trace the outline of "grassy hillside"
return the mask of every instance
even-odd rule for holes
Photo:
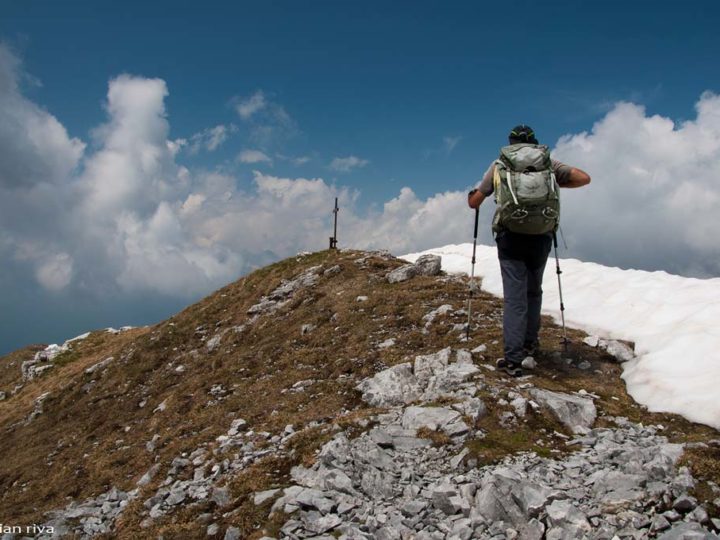
[[[465,315],[451,311],[427,326],[423,316],[445,303],[460,311],[467,301],[467,278],[449,276],[419,277],[400,283],[388,284],[385,274],[405,263],[381,253],[326,251],[281,261],[234,282],[160,324],[116,334],[99,329],[54,360],[55,367],[33,380],[22,381],[21,363],[43,347],[29,347],[0,358],[0,391],[8,395],[0,404],[0,519],[4,523],[43,523],[47,512],[116,488],[128,492],[154,463],[160,470],[118,518],[116,537],[205,538],[208,520],[239,527],[243,538],[258,538],[278,524],[268,521],[267,508],[252,503],[253,492],[288,485],[289,468],[300,463],[311,464],[316,450],[338,429],[360,432],[377,411],[364,405],[354,387],[360,380],[394,364],[447,347],[472,349],[484,343],[488,349],[474,358],[477,364],[492,366],[501,354],[501,300],[479,292],[473,303],[476,324],[469,343],[460,342]],[[533,376],[534,385],[564,392],[583,389],[600,396],[596,403],[602,415],[624,415],[636,421],[664,424],[673,440],[709,441],[719,433],[671,415],[652,415],[635,405],[623,390],[619,365],[604,353],[581,344],[583,333],[569,332],[573,343],[567,354],[559,349],[560,330],[546,319],[541,339],[549,353]],[[231,500],[222,507],[211,500],[182,505],[174,512],[150,521],[143,502],[155,492],[177,457],[190,455],[200,447],[222,459],[217,439],[239,418],[246,420],[257,448],[272,447],[272,436],[283,434],[289,424],[295,433],[284,451],[271,453],[227,477]],[[520,450],[550,451],[563,441],[537,446],[538,432],[562,429],[547,419],[533,416],[509,438],[493,413],[503,408],[485,395],[494,412],[481,420],[487,438],[467,444],[481,464]],[[317,283],[297,288],[277,310],[253,315],[247,311],[287,281],[320,264]],[[720,451],[714,446],[690,451],[687,459],[699,477],[720,482]],[[502,375],[488,369],[485,376],[502,384]],[[697,493],[712,501],[707,483]],[[577,369],[580,360],[590,362],[590,369]]]

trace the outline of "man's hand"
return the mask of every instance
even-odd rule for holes
[[[478,189],[474,189],[468,193],[468,204],[470,208],[475,209],[479,207],[482,203],[486,197],[485,195],[481,193]]]

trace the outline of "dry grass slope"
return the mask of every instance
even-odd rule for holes
[[[461,310],[467,299],[467,280],[459,277],[420,277],[398,284],[388,284],[384,275],[404,262],[384,255],[350,251],[326,251],[291,258],[257,271],[220,290],[158,325],[115,335],[100,330],[78,344],[51,370],[12,393],[21,382],[20,363],[30,358],[39,347],[23,349],[0,359],[0,389],[9,395],[0,405],[0,517],[4,523],[42,523],[45,512],[117,488],[128,491],[154,462],[161,464],[161,471],[119,518],[117,538],[205,538],[205,525],[196,519],[203,513],[213,514],[213,521],[239,527],[243,538],[258,538],[282,524],[268,519],[268,504],[256,507],[251,500],[253,492],[288,485],[291,466],[312,463],[317,449],[339,428],[358,434],[377,410],[367,409],[354,387],[359,380],[387,367],[448,346],[461,347],[454,325],[465,321],[451,313],[438,318],[423,334],[423,315],[445,303]],[[174,458],[204,445],[210,449],[235,418],[244,418],[255,432],[281,433],[289,423],[298,431],[287,454],[259,460],[229,480],[232,504],[222,510],[211,501],[185,506],[142,530],[143,501],[154,492]],[[703,441],[718,437],[718,433],[671,415],[652,415],[635,405],[625,392],[618,365],[598,351],[577,344],[563,357],[582,358],[592,363],[592,369],[582,371],[558,361],[542,361],[533,382],[536,386],[565,391],[584,389],[601,396],[597,403],[601,415],[622,415],[638,421],[665,425],[672,440]],[[535,451],[544,455],[565,451],[562,439],[552,434],[563,429],[544,416],[530,414],[527,423],[510,433],[496,421],[503,406],[484,396],[492,412],[479,425],[487,434],[485,439],[469,442],[470,457],[486,464],[518,451]],[[501,354],[501,300],[481,292],[473,301],[478,325],[464,349],[486,344],[489,349],[475,360],[491,366]],[[247,310],[283,282],[316,265],[341,271],[320,278],[316,286],[300,289],[285,306],[252,322]],[[685,457],[697,476],[720,483],[720,451],[696,448]],[[558,350],[559,329],[546,319],[541,341]],[[28,422],[37,397],[48,392],[41,415]],[[107,368],[89,374],[84,370],[112,356]],[[497,372],[486,370],[485,375],[501,387],[506,382]],[[210,350],[208,339],[223,334],[218,346]],[[395,338],[395,346],[377,348],[387,338]],[[571,331],[572,342],[580,344],[583,334]],[[698,495],[711,498],[706,485],[700,485]],[[446,443],[441,436],[430,434],[437,445]],[[157,434],[154,452],[145,446]],[[310,323],[315,329],[303,335],[301,328]],[[303,380],[303,391],[289,391]]]

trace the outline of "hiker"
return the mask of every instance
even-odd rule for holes
[[[592,178],[585,172],[550,158],[548,147],[539,144],[532,129],[526,125],[518,125],[509,133],[509,146],[502,147],[500,158],[491,164],[479,185],[468,194],[468,206],[476,210],[487,197],[494,193],[497,206],[493,222],[503,285],[504,307],[503,321],[504,357],[498,361],[498,367],[514,377],[522,376],[522,362],[528,356],[535,356],[539,347],[538,335],[541,321],[542,287],[543,273],[559,222],[560,205],[557,187],[576,188],[589,184]]]

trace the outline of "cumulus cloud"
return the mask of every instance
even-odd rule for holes
[[[63,181],[77,166],[84,152],[85,144],[77,138],[71,138],[60,122],[52,115],[27,99],[22,95],[20,85],[20,63],[18,59],[7,46],[0,44],[0,187],[14,189],[30,189],[42,183],[56,184]]]
[[[168,140],[168,125],[164,102],[168,92],[163,80],[122,75],[109,81],[106,105],[108,121],[93,131],[98,149],[85,156],[83,143],[68,137],[64,128],[55,118],[22,96],[17,83],[21,75],[19,61],[5,48],[1,48],[0,64],[4,90],[0,95],[0,131],[4,130],[0,152],[8,156],[0,165],[7,167],[13,154],[18,163],[3,171],[0,187],[0,227],[4,232],[0,248],[4,260],[21,267],[28,265],[37,284],[51,292],[74,289],[105,297],[117,293],[147,291],[158,294],[188,297],[202,293],[238,275],[245,266],[242,256],[219,244],[203,244],[188,227],[182,205],[197,182],[189,171],[175,162],[179,142]],[[41,128],[50,134],[44,138],[32,132]],[[21,182],[9,172],[23,171]],[[23,146],[15,150],[10,139]]]
[[[453,191],[437,194],[427,199],[419,199],[411,188],[403,186],[398,196],[385,203],[381,210],[376,210],[368,215],[359,217],[352,213],[342,217],[348,222],[347,239],[350,245],[363,249],[388,249],[397,254],[423,250],[431,246],[435,247],[453,243],[461,243],[472,239],[472,216],[468,209],[465,191]],[[489,240],[489,232],[486,235]]]
[[[366,166],[369,162],[368,160],[362,159],[352,155],[347,157],[337,157],[332,160],[329,165],[330,169],[340,172],[348,172],[354,169]]]
[[[720,96],[706,91],[696,104],[696,118],[680,123],[659,115],[648,115],[641,105],[620,102],[588,132],[561,137],[553,152],[554,157],[584,169],[592,175],[593,183],[585,189],[564,191],[563,217],[564,229],[573,256],[610,265],[656,270],[661,269],[688,275],[720,275],[720,245],[716,238],[716,212],[720,199]]]
[[[382,248],[401,253],[472,240],[472,213],[467,209],[465,191],[449,191],[421,199],[410,187],[403,187],[395,198],[365,212],[358,209],[359,192],[318,178],[289,178],[253,171],[250,188],[245,179],[215,170],[190,171],[176,161],[186,141],[170,139],[165,99],[169,91],[163,80],[121,74],[109,81],[105,108],[108,119],[93,132],[93,151],[88,151],[82,141],[70,137],[58,119],[24,97],[20,88],[21,64],[7,49],[0,48],[0,237],[0,255],[4,260],[2,288],[15,287],[14,280],[29,280],[55,297],[63,291],[104,299],[111,295],[194,299],[258,266],[303,250],[325,249],[331,228],[334,197],[340,198],[339,245],[358,248]],[[573,256],[607,264],[702,274],[720,275],[720,245],[714,240],[715,213],[720,197],[720,97],[707,93],[697,102],[697,118],[676,125],[668,118],[649,116],[641,106],[619,103],[588,132],[562,137],[553,151],[555,157],[587,170],[594,178],[589,188],[563,191],[563,224]],[[329,167],[342,173],[366,165],[368,161],[352,155],[333,159]],[[247,163],[270,163],[268,152],[247,148],[238,158]],[[481,241],[492,242],[489,227],[492,202],[482,207]],[[263,94],[264,106],[250,114],[251,120],[260,119],[270,104]]]
[[[272,159],[264,153],[262,151],[250,149],[243,149],[238,155],[237,159],[242,163],[251,164],[263,162],[267,162],[271,163]]]

